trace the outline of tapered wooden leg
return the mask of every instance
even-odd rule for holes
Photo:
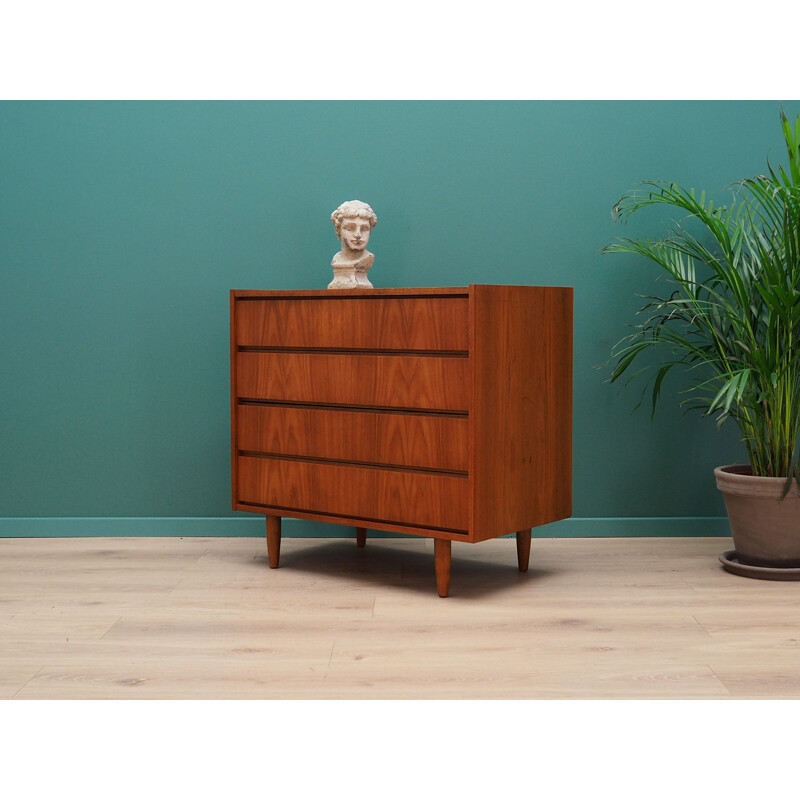
[[[280,555],[281,531],[281,516],[266,515],[266,528],[267,544],[269,564],[271,568],[278,568]]]
[[[516,531],[516,539],[518,564],[520,572],[525,572],[528,570],[531,542],[531,529]]]
[[[451,540],[435,538],[434,543],[435,569],[438,593],[440,597],[447,597],[449,592],[451,565]]]
[[[365,547],[367,530],[366,528],[358,527],[355,528],[356,532],[357,546],[361,548],[361,547]]]

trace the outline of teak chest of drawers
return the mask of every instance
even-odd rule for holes
[[[354,526],[359,546],[364,546],[367,528],[434,537],[437,587],[441,597],[449,593],[451,541],[476,542],[516,532],[519,569],[527,570],[532,528],[571,515],[572,288],[475,285],[459,288],[379,289],[282,291],[231,291],[232,508],[266,515],[269,563],[278,567],[281,517],[302,518]]]

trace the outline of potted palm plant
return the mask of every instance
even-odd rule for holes
[[[621,378],[633,365],[644,361],[651,380],[652,407],[655,412],[664,379],[673,369],[688,378],[681,404],[716,417],[718,427],[730,419],[739,427],[749,463],[716,468],[717,485],[724,497],[735,548],[719,557],[727,570],[744,576],[783,580],[800,578],[800,249],[800,115],[792,125],[782,109],[780,116],[788,158],[787,168],[768,165],[767,174],[745,179],[734,188],[731,202],[717,207],[704,196],[670,182],[650,181],[625,194],[613,209],[614,219],[623,221],[647,206],[666,206],[681,216],[661,240],[619,238],[604,248],[603,253],[634,253],[654,263],[669,287],[659,296],[648,296],[633,331],[612,350],[612,382]],[[660,360],[640,357],[649,352],[660,355]]]

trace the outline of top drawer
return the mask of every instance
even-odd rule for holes
[[[237,299],[235,311],[235,344],[240,347],[317,348],[415,351],[468,351],[468,296],[416,297],[375,297],[344,298],[333,296],[300,298]]]

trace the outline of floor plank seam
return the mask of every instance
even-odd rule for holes
[[[694,595],[700,596],[696,588],[691,584],[682,576],[678,576],[680,580],[684,583],[687,588],[691,590]]]
[[[112,630],[122,621],[123,617],[121,615],[113,624],[109,626],[107,630],[103,632],[102,636],[97,637],[96,641],[103,640],[108,633]]]
[[[707,664],[708,669],[709,669],[729,696],[733,696],[729,688],[723,680],[719,676],[710,664]]]
[[[26,681],[12,696],[12,699],[16,698],[18,694],[24,690],[46,667],[46,665],[42,665],[33,676]]]
[[[697,618],[693,613],[691,617],[694,621],[709,638],[710,639],[712,638],[712,634]]]

